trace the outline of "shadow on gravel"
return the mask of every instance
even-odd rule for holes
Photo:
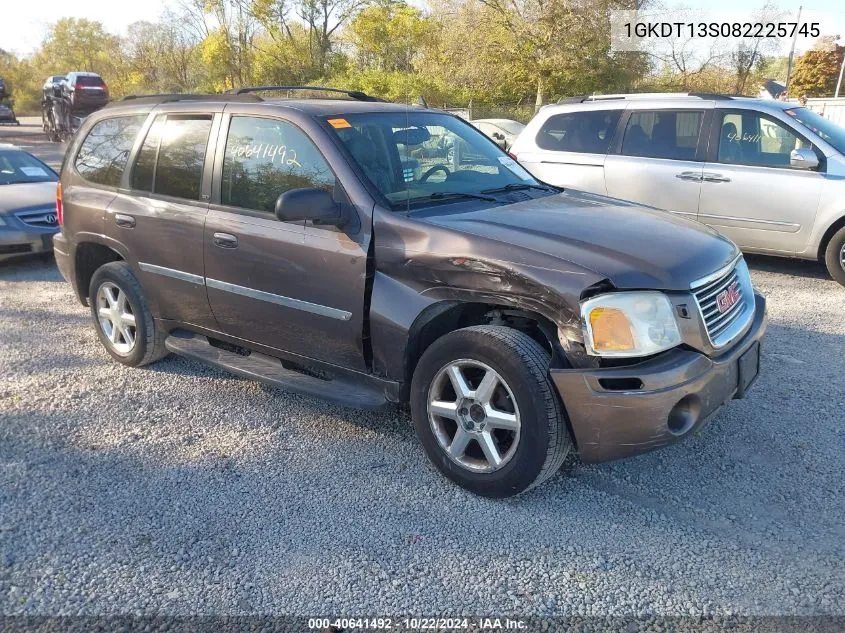
[[[50,255],[46,260],[42,254],[11,259],[0,263],[0,282],[29,282],[36,281],[41,282],[48,281],[64,282],[54,260]]]
[[[829,275],[824,265],[817,261],[801,260],[751,254],[745,254],[744,257],[752,271],[757,270],[815,279],[821,279],[836,283]]]

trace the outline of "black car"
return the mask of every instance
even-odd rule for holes
[[[109,92],[106,84],[100,75],[92,72],[71,72],[66,75],[64,80],[59,83],[62,95],[68,100],[73,114],[82,115],[88,114],[105,106],[109,100]]]
[[[537,180],[475,127],[445,112],[382,102],[355,91],[320,99],[261,99],[248,92],[235,95],[168,95],[117,102],[89,117],[75,136],[62,169],[57,203],[63,231],[54,238],[57,264],[90,314],[103,347],[117,362],[138,367],[174,352],[286,388],[362,407],[409,401],[418,436],[431,461],[446,477],[479,494],[498,497],[520,493],[552,477],[572,447],[584,461],[603,461],[653,450],[690,435],[727,400],[743,397],[758,375],[766,300],[754,290],[743,256],[732,242],[699,223],[617,200],[552,187]],[[455,139],[462,157],[411,156],[437,134]]]

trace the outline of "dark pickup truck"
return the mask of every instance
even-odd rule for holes
[[[747,266],[735,245],[703,225],[617,200],[555,188],[538,181],[470,124],[441,111],[386,103],[357,92],[329,91],[326,99],[273,99],[245,90],[233,95],[164,95],[115,102],[87,119],[68,151],[56,198],[63,231],[54,240],[58,266],[90,313],[103,346],[118,362],[137,367],[176,352],[252,378],[363,408],[408,401],[421,444],[436,468],[474,493],[498,498],[523,492],[553,476],[573,446],[584,461],[608,460],[660,448],[691,433],[725,402],[745,395],[757,376],[766,315],[765,299],[753,290]],[[468,150],[452,158],[427,151],[443,137],[457,139]]]

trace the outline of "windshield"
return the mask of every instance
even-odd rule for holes
[[[374,187],[397,209],[475,195],[483,197],[495,190],[529,187],[545,188],[523,168],[474,127],[455,117],[445,114],[409,111],[359,114],[328,118],[328,122]]]
[[[48,182],[53,182],[57,180],[57,176],[49,167],[25,152],[17,150],[0,150],[0,185],[25,183]]]
[[[806,128],[812,131],[836,149],[840,153],[845,154],[845,128],[838,125],[807,108],[801,108],[785,109],[784,112]]]

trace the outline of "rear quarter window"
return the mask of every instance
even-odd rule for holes
[[[96,123],[91,129],[82,144],[74,162],[74,167],[81,177],[92,183],[115,187],[119,185],[136,137],[146,118],[146,114],[109,118]]]
[[[563,113],[550,116],[542,125],[536,137],[536,144],[542,149],[553,151],[602,154],[607,153],[622,111],[618,110],[604,110],[602,111],[588,111]]]

